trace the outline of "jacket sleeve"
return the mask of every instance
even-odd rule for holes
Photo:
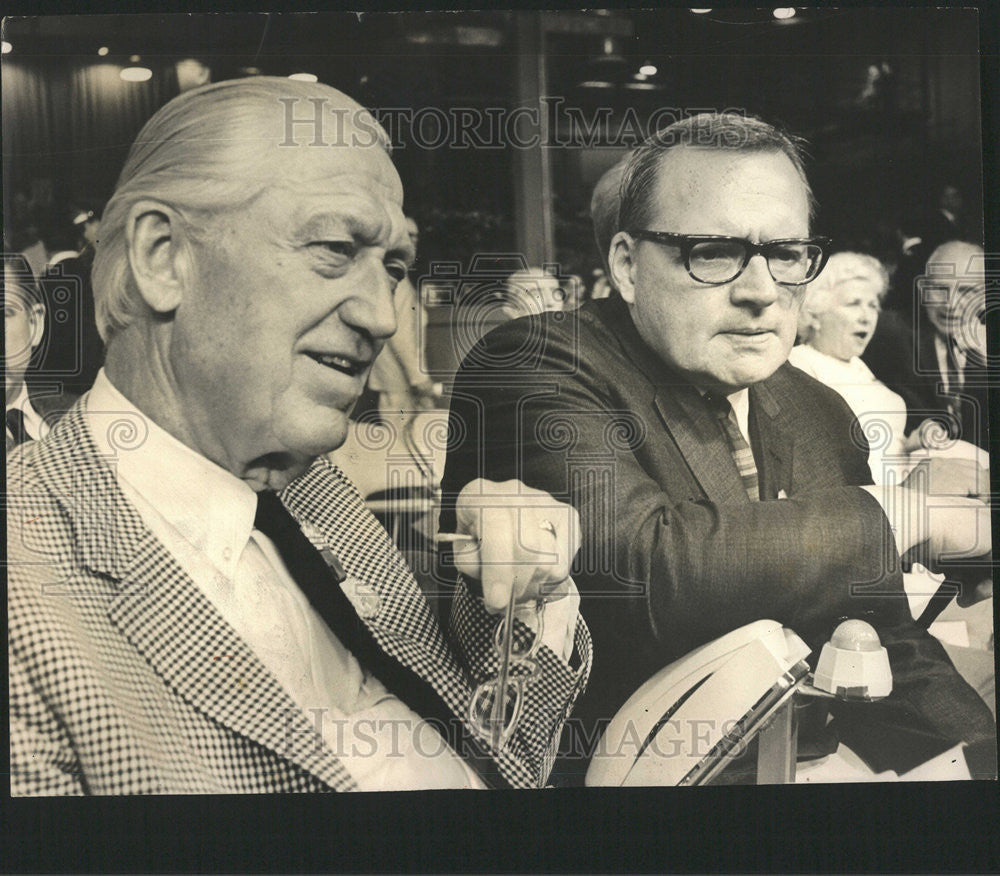
[[[878,503],[863,491],[841,484],[868,480],[865,459],[848,458],[830,486],[782,500],[722,506],[709,501],[691,485],[682,456],[676,455],[677,476],[665,484],[648,472],[641,450],[644,441],[669,441],[660,427],[616,400],[610,380],[567,339],[551,332],[537,357],[527,361],[523,373],[502,382],[463,365],[454,387],[444,494],[446,527],[449,500],[472,478],[519,479],[574,505],[581,515],[583,548],[573,569],[594,634],[612,629],[660,663],[744,624],[765,617],[805,630],[855,609],[905,610],[894,540]],[[490,334],[476,357],[479,361],[512,361],[527,348],[530,323],[520,320]],[[870,599],[889,590],[900,599]]]
[[[592,658],[592,647],[588,629],[582,618],[577,618],[573,654],[568,664],[545,645],[539,647],[530,664],[512,660],[511,671],[522,698],[521,716],[510,743],[521,761],[530,769],[538,785],[544,784],[552,767],[563,726],[588,679]],[[481,683],[495,679],[498,674],[498,655],[494,646],[498,617],[487,613],[480,596],[472,594],[462,581],[452,603],[449,625],[450,637],[474,688]],[[525,625],[515,618],[514,647],[515,653],[525,653],[530,649],[534,633]]]
[[[10,780],[12,796],[54,796],[83,795],[85,791],[78,763],[68,735],[64,727],[32,684],[19,656],[9,647]]]

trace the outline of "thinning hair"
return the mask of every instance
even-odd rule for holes
[[[729,150],[742,153],[781,152],[790,159],[806,189],[811,219],[814,213],[814,199],[805,172],[804,141],[754,116],[733,112],[720,113],[704,113],[679,120],[656,132],[634,150],[625,169],[621,185],[618,226],[625,231],[648,228],[653,216],[657,178],[665,155],[673,149],[681,147],[719,151]]]
[[[831,309],[835,304],[835,290],[844,283],[853,280],[864,280],[869,282],[875,287],[878,300],[882,302],[888,290],[890,279],[887,269],[878,259],[870,255],[846,251],[836,253],[829,258],[825,267],[817,278],[806,286],[799,318],[799,337],[807,342],[811,334],[811,319]]]
[[[132,206],[149,198],[170,206],[194,233],[207,236],[211,217],[244,208],[279,178],[283,169],[296,166],[296,150],[278,147],[312,145],[318,148],[349,148],[343,141],[324,146],[321,135],[324,116],[328,135],[352,130],[342,116],[338,125],[327,111],[332,108],[369,136],[366,145],[378,145],[391,153],[391,146],[385,131],[359,103],[329,86],[277,77],[256,77],[218,82],[183,93],[162,107],[143,127],[132,146],[104,214],[92,274],[97,327],[105,343],[134,320],[144,308],[128,258],[127,225]],[[319,118],[319,125],[302,121]]]

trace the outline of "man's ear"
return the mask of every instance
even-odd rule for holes
[[[185,226],[179,214],[168,206],[156,201],[146,200],[135,203],[130,209],[126,224],[126,238],[129,262],[140,294],[148,306],[157,313],[165,314],[174,311],[182,302],[186,278],[190,277],[189,264],[190,254],[185,237]]]
[[[31,327],[30,348],[33,353],[40,344],[44,335],[46,311],[44,304],[37,302],[30,305],[29,310],[29,320]]]
[[[627,232],[620,231],[612,239],[609,250],[609,268],[613,284],[619,291],[623,299],[629,304],[633,304],[635,299],[635,271],[634,250],[636,243]]]

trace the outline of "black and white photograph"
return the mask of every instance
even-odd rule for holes
[[[10,797],[244,795],[535,789],[579,800],[599,788],[667,788],[753,786],[997,781],[989,398],[1000,262],[987,248],[991,176],[984,177],[979,9],[732,7],[372,12],[14,15],[3,20],[2,104]]]

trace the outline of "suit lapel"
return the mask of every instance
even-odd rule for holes
[[[385,531],[364,504],[352,482],[338,468],[322,458],[306,474],[291,484],[280,496],[291,513],[296,517],[308,538],[317,540],[334,551],[349,576],[344,589],[375,642],[388,656],[426,682],[457,724],[440,707],[422,718],[445,721],[465,734],[461,743],[462,755],[489,785],[496,787],[525,782],[527,774],[510,747],[490,755],[487,746],[464,729],[471,691],[467,677],[447,644],[424,596],[405,561]],[[504,768],[498,775],[497,763]]]
[[[449,679],[461,671],[445,641],[424,596],[410,570],[381,525],[367,508],[351,482],[330,463],[321,460],[282,493],[281,498],[311,540],[328,545],[338,557],[350,577],[343,588],[355,609],[380,646],[399,662],[416,671],[429,667],[433,670],[427,678],[443,697],[451,691]]]
[[[638,334],[625,301],[616,296],[601,303],[600,317],[632,362],[645,376],[653,388],[653,405],[692,474],[708,498],[716,504],[741,504],[750,502],[727,440],[705,405],[695,387],[668,369]]]
[[[183,571],[168,551],[151,534],[135,554],[133,563],[109,609],[109,617],[172,689],[197,709],[230,729],[294,762],[334,788],[349,787],[354,782],[317,733],[315,727],[268,670]]]
[[[758,467],[762,494],[765,500],[776,498],[781,491],[790,496],[792,492],[793,438],[789,430],[781,428],[781,407],[769,383],[765,381],[750,387],[750,435]]]
[[[693,387],[659,386],[655,399],[656,408],[689,468],[709,499],[719,505],[745,504],[750,502],[727,440]]]
[[[146,526],[118,486],[113,470],[99,457],[80,408],[76,407],[59,423],[59,440],[67,443],[73,458],[59,467],[65,482],[51,484],[75,526],[82,563],[90,570],[115,581],[118,591],[108,605],[108,618],[135,647],[171,690],[210,718],[288,759],[334,788],[345,790],[354,786],[353,780],[292,699]]]

